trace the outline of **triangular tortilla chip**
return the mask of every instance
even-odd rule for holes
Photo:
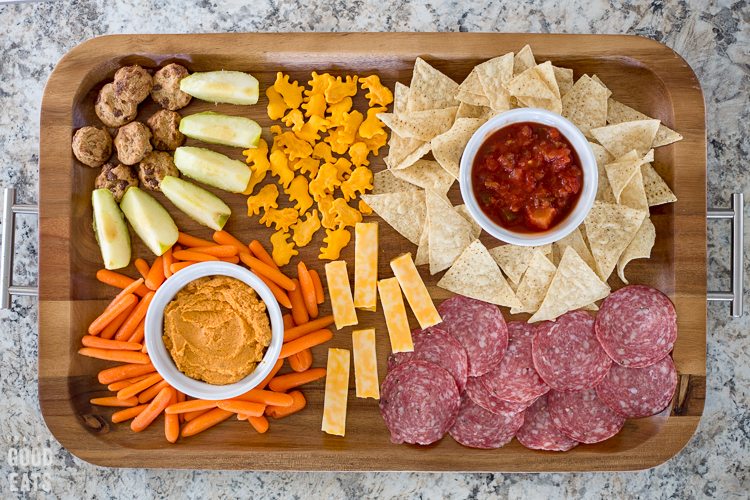
[[[449,130],[454,122],[458,107],[454,106],[449,108],[410,112],[403,118],[398,116],[394,113],[378,113],[376,116],[386,125],[392,130],[403,137],[410,137],[426,141],[430,141],[435,137]]]
[[[595,201],[584,221],[586,231],[593,258],[596,264],[596,270],[601,279],[606,281],[614,268],[620,256],[633,238],[648,212],[633,209],[623,205],[608,204]]]
[[[649,206],[653,206],[677,201],[677,198],[660,175],[656,172],[651,163],[646,163],[641,166],[644,186]]]
[[[476,94],[464,91],[465,90],[459,90],[456,96],[456,100],[463,103],[470,104],[476,106],[490,106],[490,100],[485,95],[481,94]]]
[[[450,78],[430,65],[419,57],[415,61],[407,106],[407,111],[411,113],[420,111],[446,108],[459,105],[454,97],[458,91],[458,84]]]
[[[373,175],[373,188],[370,194],[376,195],[409,191],[418,191],[419,187],[409,182],[396,177],[390,170],[383,170]]]
[[[545,255],[551,255],[552,251],[552,244],[537,246],[523,246],[506,244],[489,250],[490,254],[512,282],[519,283],[522,277],[533,257],[536,250],[540,250]]]
[[[473,239],[471,224],[458,213],[446,199],[431,190],[426,190],[426,203],[429,220],[429,248],[430,274],[434,274],[450,267],[453,263]]]
[[[554,68],[549,60],[534,67],[534,70],[542,81],[544,81],[547,86],[553,93],[557,100],[561,100],[561,96],[560,91],[555,74]]]
[[[520,307],[521,304],[508,284],[494,261],[479,240],[474,240],[470,245],[466,247],[447,273],[442,277],[437,286],[459,294],[479,300],[503,306],[514,307]]]
[[[503,112],[510,109],[510,96],[506,89],[503,87],[503,83],[509,80],[513,77],[513,62],[514,56],[512,52],[502,56],[491,59],[475,67],[478,76],[482,86],[484,95],[489,99],[491,108],[495,111],[499,112]]]
[[[421,190],[382,194],[378,195],[362,194],[361,199],[369,206],[395,230],[416,245],[418,244],[424,227],[426,210],[425,193]]]
[[[596,271],[596,265],[593,257],[582,235],[581,227],[578,227],[573,231],[553,244],[559,248],[559,255],[558,259],[561,258],[564,252],[567,247],[572,247],[576,252],[592,270]]]
[[[482,228],[474,219],[471,215],[466,205],[462,204],[454,207],[456,211],[470,223],[472,227],[472,235],[474,239],[479,238]]]
[[[428,217],[426,217],[424,229],[423,229],[414,261],[415,265],[418,266],[424,265],[429,263],[429,224]]]
[[[625,278],[624,271],[626,266],[631,260],[643,258],[649,258],[655,242],[655,228],[649,217],[646,217],[637,232],[635,236],[618,260],[617,267],[618,276],[626,285],[629,281]]]
[[[459,91],[467,92],[473,94],[484,95],[483,87],[481,81],[477,72],[477,68],[475,67],[466,78],[458,87]]]
[[[601,145],[589,142],[589,144],[594,154],[597,165],[598,173],[598,182],[596,200],[602,200],[606,191],[610,188],[605,168],[605,165],[614,161],[614,157]]]
[[[616,200],[620,204],[620,196],[623,190],[640,169],[641,161],[635,149],[630,152],[630,153],[605,166],[606,175]]]
[[[573,71],[572,69],[553,66],[555,76],[559,89],[561,96],[565,96],[570,90],[573,86],[574,82],[573,77]]]
[[[424,189],[431,189],[439,194],[443,194],[447,193],[454,181],[454,177],[444,170],[438,162],[427,160],[418,160],[412,165],[404,169],[391,170],[394,176]]]
[[[598,76],[594,74],[591,78],[593,80],[597,83],[598,83],[603,89],[604,87],[608,100],[612,93],[611,91]]]
[[[537,311],[547,293],[549,287],[556,272],[556,267],[552,264],[548,258],[543,255],[541,251],[537,250],[534,255],[522,279],[516,292],[516,296],[523,306],[511,309],[511,314],[526,313],[533,313]]]
[[[548,86],[546,82],[534,68],[530,68],[506,82],[504,85],[506,89],[512,96],[519,97],[530,97],[539,100],[545,99],[548,100],[553,100],[557,98],[552,89]]]
[[[639,168],[636,173],[624,189],[620,197],[620,203],[625,206],[648,213],[649,207],[642,176],[641,170]]]
[[[646,115],[613,99],[609,98],[608,104],[607,123],[614,124],[631,121],[653,119]],[[681,135],[660,123],[658,130],[651,146],[653,148],[664,146],[683,139]]]
[[[514,56],[514,62],[513,71],[514,75],[520,74],[532,67],[536,66],[536,62],[531,49],[529,45],[526,46]]]
[[[589,131],[593,128],[606,127],[607,105],[607,99],[605,90],[585,74],[575,84],[562,98],[562,116],[569,120],[588,138],[594,138]]]
[[[552,320],[569,311],[577,309],[588,305],[607,296],[610,290],[607,284],[602,281],[576,253],[572,247],[567,247],[565,251],[545,297],[537,312],[527,321],[531,323]]]
[[[473,105],[465,102],[461,102],[456,117],[457,121],[460,118],[471,118],[482,119],[484,122],[496,114],[492,109],[486,106]]]
[[[394,93],[393,112],[399,117],[406,114],[407,108],[407,104],[410,90],[409,87],[396,81],[394,88]]]
[[[430,142],[412,138],[403,137],[392,130],[390,136],[388,143],[389,149],[388,156],[383,159],[388,167],[393,170],[409,167],[420,158],[427,154],[431,148]]]
[[[559,114],[562,112],[562,104],[560,99],[538,99],[530,97],[519,97],[516,98],[520,104],[524,107],[544,109]]]
[[[659,124],[659,120],[642,120],[638,121],[625,122],[594,129],[590,131],[594,138],[611,153],[614,157],[618,158],[635,148],[640,156],[644,156],[650,149]]]
[[[589,311],[598,311],[599,309],[599,307],[595,304],[597,303],[592,303],[582,307],[581,309]]]
[[[476,130],[485,122],[481,119],[469,118],[462,118],[456,120],[452,127],[446,132],[434,138],[431,142],[432,149],[434,157],[446,171],[452,175],[455,179],[459,179],[460,162],[461,156],[467,144]]]

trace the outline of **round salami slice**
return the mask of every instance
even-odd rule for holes
[[[447,371],[435,364],[423,361],[413,361],[398,366],[386,376],[382,385],[379,406],[386,425],[391,433],[391,442],[398,444],[405,442],[413,444],[430,444],[442,438],[454,423],[459,410],[460,396],[454,379]]]
[[[554,425],[572,439],[585,443],[595,443],[603,441],[617,434],[623,426],[626,419],[609,409],[599,398],[594,389],[583,391],[565,393],[551,390],[548,396],[548,408]]]
[[[500,362],[508,346],[508,329],[500,309],[495,305],[460,295],[456,295],[440,304],[437,309],[443,321],[439,327],[452,335],[462,344],[468,354],[468,376],[481,376],[489,371]]]
[[[489,372],[481,377],[482,382],[492,395],[503,400],[514,402],[529,402],[549,391],[550,387],[544,382],[535,369],[532,357],[532,342],[536,329],[534,325],[523,322],[511,322],[507,324],[509,338],[508,349],[499,364]]]
[[[511,402],[496,398],[489,392],[478,377],[469,377],[466,386],[466,392],[473,402],[492,413],[503,416],[509,416],[514,415],[522,411],[528,407],[531,402]]]
[[[668,355],[672,349],[677,336],[676,313],[671,301],[662,293],[650,287],[638,285],[630,285],[622,288],[611,294],[604,300],[598,313],[595,328],[596,334],[604,349],[616,364],[633,368],[643,368],[659,361]]]
[[[439,328],[432,327],[424,330],[412,330],[412,336],[414,348],[413,352],[390,353],[388,357],[388,372],[392,371],[398,365],[415,360],[420,360],[434,363],[447,371],[454,377],[460,394],[466,386],[468,367],[468,363],[466,351],[456,338]]]
[[[602,381],[596,388],[597,395],[611,410],[626,418],[636,418],[649,416],[658,413],[667,407],[673,396],[678,380],[674,363],[669,355],[660,361],[645,368],[630,368],[614,365]]]
[[[526,410],[525,414],[524,423],[518,431],[516,436],[520,443],[527,448],[534,449],[554,451],[567,451],[578,445],[578,442],[570,438],[555,426],[550,415],[548,404],[548,395],[546,394],[540,397]]]
[[[510,442],[524,421],[524,411],[510,416],[497,415],[486,410],[472,401],[466,392],[461,397],[461,403],[458,417],[448,433],[459,443],[470,448],[492,449],[499,448]]]
[[[533,364],[541,377],[552,389],[564,392],[575,392],[594,388],[604,377],[612,364],[611,360],[598,341],[594,331],[594,318],[584,311],[578,310],[568,312],[561,316],[554,322],[546,321],[537,328],[532,345]]]

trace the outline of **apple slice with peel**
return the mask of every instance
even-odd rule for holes
[[[97,189],[92,192],[93,218],[93,229],[102,254],[105,268],[109,270],[119,269],[129,265],[131,257],[130,235],[123,214],[115,201],[111,192],[107,189]]]
[[[179,234],[176,224],[165,208],[154,198],[137,187],[131,187],[126,192],[121,202],[120,207],[136,233],[154,254],[160,256],[177,241]]]
[[[217,231],[221,230],[231,214],[231,210],[220,198],[208,191],[182,179],[167,175],[161,182],[161,189],[165,196],[176,206],[197,222]]]
[[[178,147],[174,154],[174,162],[179,171],[185,176],[207,185],[232,192],[243,192],[246,188],[253,172],[244,162],[232,159],[220,153],[203,148],[191,147]]]

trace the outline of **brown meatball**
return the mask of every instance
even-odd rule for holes
[[[156,191],[161,191],[160,186],[163,179],[167,176],[179,177],[180,173],[175,165],[172,157],[169,153],[158,151],[153,151],[147,155],[140,163],[138,169],[138,176],[144,188]]]
[[[154,84],[151,90],[152,99],[166,109],[174,111],[187,106],[191,99],[190,95],[180,90],[180,84],[181,80],[189,75],[188,70],[180,65],[172,63],[162,68],[155,73],[153,79]]]
[[[117,97],[122,100],[136,105],[142,102],[149,94],[153,85],[153,80],[150,74],[143,68],[137,65],[122,67],[116,72],[114,77],[115,91]]]
[[[111,155],[112,151],[112,139],[107,129],[90,126],[86,126],[76,131],[73,138],[72,147],[75,157],[82,163],[91,167],[98,167],[105,163]]]
[[[107,189],[111,191],[116,202],[120,202],[127,189],[138,186],[139,182],[137,177],[132,167],[125,165],[117,165],[109,163],[103,167],[101,172],[97,177],[95,181],[95,189]]]
[[[119,128],[114,139],[114,143],[117,153],[119,161],[127,165],[134,165],[143,159],[145,155],[152,151],[152,147],[150,141],[152,135],[150,130],[147,126],[140,122],[134,122]]]
[[[115,86],[113,82],[105,85],[100,91],[95,102],[95,112],[100,119],[106,126],[115,128],[120,127],[134,120],[137,114],[137,105],[118,99],[115,93]]]
[[[154,149],[161,150],[174,150],[185,142],[185,137],[179,130],[179,125],[182,117],[177,113],[169,110],[164,109],[157,112],[148,119],[147,123],[153,133],[152,142]]]

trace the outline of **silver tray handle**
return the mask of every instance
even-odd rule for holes
[[[2,232],[2,248],[0,248],[0,309],[10,309],[10,295],[38,296],[38,286],[16,286],[12,284],[14,250],[15,214],[27,214],[38,215],[38,205],[21,205],[16,203],[16,190],[12,188],[4,188],[3,193]]]
[[[731,317],[741,317],[743,313],[744,256],[744,237],[743,233],[744,227],[743,219],[744,201],[743,193],[733,193],[731,209],[707,209],[707,219],[732,219],[731,244],[731,292],[707,291],[707,301],[726,301],[731,302]]]

